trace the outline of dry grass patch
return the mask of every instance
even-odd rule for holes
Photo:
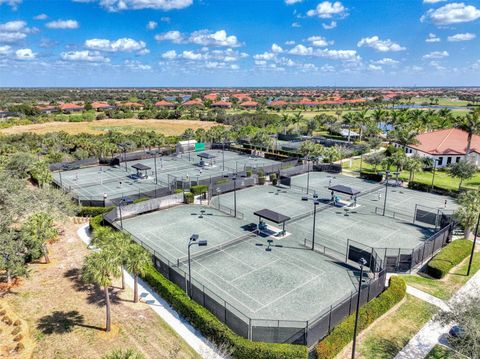
[[[100,289],[81,283],[80,270],[85,257],[89,252],[76,234],[79,224],[67,223],[65,232],[59,241],[50,246],[51,257],[55,265],[47,265],[36,263],[31,265],[31,276],[20,286],[12,289],[3,299],[16,313],[20,313],[30,330],[35,346],[33,353],[34,358],[99,358],[116,348],[132,348],[143,354],[147,358],[200,358],[197,354],[162,320],[144,303],[132,303],[133,293],[129,288],[124,291],[119,288],[120,281],[115,282],[112,291],[112,317],[113,329],[111,333],[104,333],[105,309],[103,302],[103,293]]]
[[[136,130],[153,130],[161,133],[167,136],[174,135],[181,135],[186,129],[191,128],[195,130],[201,128],[206,130],[219,124],[214,122],[187,120],[158,120],[152,119],[148,120],[130,119],[109,119],[100,121],[88,122],[50,122],[46,123],[15,126],[0,130],[0,133],[7,134],[18,134],[30,132],[40,134],[63,131],[72,134],[87,133],[96,135],[105,133],[111,130],[126,132],[132,132]]]

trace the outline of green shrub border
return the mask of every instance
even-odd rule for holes
[[[473,244],[470,240],[463,239],[459,239],[452,242],[445,247],[441,250],[427,263],[426,268],[427,274],[436,279],[440,279],[444,277],[450,270],[461,262],[470,254]]]
[[[406,293],[406,284],[404,280],[396,275],[390,278],[389,286],[384,292],[360,308],[360,314],[358,326],[359,332],[366,328],[404,298]],[[352,340],[353,336],[355,317],[355,312],[344,320],[332,330],[330,334],[317,344],[316,349],[317,359],[329,359],[333,358],[341,352],[345,346],[349,344]]]
[[[82,217],[94,217],[102,214],[107,213],[114,208],[116,207],[114,206],[101,207],[87,206],[81,206],[78,212],[78,215]]]
[[[196,186],[191,186],[190,191],[192,193],[195,195],[200,195],[204,193],[208,192],[208,186],[206,185],[194,185]]]
[[[221,347],[225,347],[230,352],[235,359],[308,359],[308,351],[306,346],[289,344],[277,344],[261,342],[254,342],[244,338],[236,334],[204,307],[190,299],[181,288],[167,279],[160,273],[156,270],[152,264],[141,278],[146,282],[181,315],[183,316],[206,337]],[[102,227],[102,215],[98,215],[90,219],[90,229],[93,231]]]
[[[218,345],[226,347],[231,353],[234,358],[241,359],[306,359],[308,356],[308,351],[306,346],[289,344],[277,344],[261,342],[254,342],[237,335],[227,326],[218,320],[214,315],[201,305],[188,298],[184,291],[179,287],[167,279],[152,266],[146,272],[142,278],[179,313],[183,316],[206,337]]]

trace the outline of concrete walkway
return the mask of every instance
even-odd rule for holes
[[[411,286],[407,286],[407,293],[416,297],[424,301],[434,305],[445,311],[449,310],[449,306],[442,300],[438,298],[420,290]]]
[[[394,359],[421,359],[425,358],[435,345],[438,344],[443,336],[448,333],[451,325],[442,325],[438,322],[434,318],[427,323],[409,342],[397,355]],[[411,290],[410,294],[417,296],[431,303],[441,307],[446,306],[446,310],[448,310],[448,306],[451,305],[465,297],[471,295],[479,295],[480,285],[480,270],[449,300],[448,304],[444,303],[440,304],[436,299],[435,302],[430,301],[433,297],[426,293],[418,294],[419,290]]]
[[[210,359],[225,359],[222,355],[217,352],[214,344],[209,341],[197,330],[193,327],[184,319],[180,317],[178,313],[147,284],[140,279],[138,284],[139,294],[142,301],[148,305],[158,315],[181,337],[203,358]],[[77,233],[84,243],[89,245],[91,240],[88,229],[89,225],[81,226]],[[134,283],[133,277],[128,272],[124,271],[125,275],[125,283],[133,289]]]

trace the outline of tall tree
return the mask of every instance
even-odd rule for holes
[[[16,237],[12,231],[8,230],[9,231],[0,231],[0,271],[4,271],[5,273],[7,285],[11,284],[12,279],[21,276],[28,275],[28,270],[25,261],[25,257],[26,249],[21,239]]]
[[[101,250],[103,251],[93,253],[86,257],[82,270],[82,278],[84,282],[102,287],[104,294],[106,310],[106,331],[110,333],[111,327],[111,313],[110,294],[109,289],[112,284],[113,279],[120,277],[120,269],[116,257],[107,250]]]
[[[137,303],[138,301],[138,279],[139,275],[143,275],[152,261],[151,256],[145,249],[136,243],[132,243],[128,248],[128,252],[127,259],[125,264],[126,270],[133,274],[134,280],[134,302]]]
[[[476,108],[462,118],[460,120],[459,128],[460,128],[468,133],[467,142],[467,146],[465,155],[465,159],[467,162],[471,149],[471,143],[474,135],[480,133],[480,109]]]
[[[455,212],[455,216],[457,220],[463,227],[465,231],[465,237],[468,239],[475,224],[477,220],[480,209],[480,193],[477,191],[467,191],[460,194],[458,201],[460,208]]]
[[[53,218],[49,214],[42,212],[31,215],[22,226],[21,231],[22,238],[26,245],[33,259],[37,259],[43,256],[46,263],[50,263],[48,252],[47,243],[58,236],[58,231],[54,224]]]
[[[476,166],[473,164],[466,161],[459,161],[451,166],[450,171],[450,175],[455,178],[460,178],[459,189],[460,190],[464,180],[466,180],[474,176],[476,172]]]

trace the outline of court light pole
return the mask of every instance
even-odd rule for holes
[[[224,159],[225,145],[225,140],[223,140],[222,155],[222,171],[226,170],[225,169]]]
[[[237,208],[236,191],[236,186],[237,174],[233,174],[235,175],[232,177],[234,184],[234,218],[238,217],[237,216]]]
[[[363,257],[359,259],[360,269],[360,275],[358,291],[356,311],[354,329],[353,339],[352,352],[352,359],[356,358],[355,357],[356,343],[356,338],[357,334],[360,304],[361,290],[363,278],[364,267],[367,263],[367,262]]]
[[[386,178],[385,179],[385,188],[384,203],[383,212],[382,216],[385,216],[386,206],[387,201],[388,187],[389,178],[391,178],[390,170],[389,172],[388,169],[385,173]]]
[[[107,197],[108,196],[107,193],[104,193],[103,196],[103,207],[106,207],[106,203]]]
[[[310,249],[314,250],[315,240],[315,236],[316,222],[316,218],[317,206],[318,206],[320,202],[318,200],[314,200],[313,202],[314,206],[313,224],[312,235],[312,248]]]
[[[310,172],[309,159],[310,158],[306,157],[303,159],[306,160],[307,164],[307,196],[309,193],[309,180]]]
[[[191,298],[192,289],[191,274],[191,252],[190,250],[191,246],[195,245],[202,246],[207,246],[208,243],[207,240],[199,240],[199,235],[197,234],[192,234],[189,240],[188,249],[188,269],[189,273],[188,286],[187,295]]]
[[[118,205],[119,210],[120,220],[120,225],[123,230],[123,220],[122,211],[122,207],[124,200],[123,198],[120,202],[119,207]]]
[[[480,212],[479,212],[476,226],[472,248],[470,256],[469,263],[467,271],[467,276],[471,275],[470,274],[472,264],[475,250],[478,232],[478,230],[480,222]]]
[[[155,178],[155,182],[158,186],[158,182],[157,165],[157,157],[158,151],[154,150],[150,151],[147,152],[147,153],[152,155],[153,153],[154,157],[154,162]]]
[[[219,211],[221,207],[220,200],[221,190],[222,189],[218,188],[216,190],[218,198],[218,203]]]
[[[437,163],[440,161],[438,159],[434,158],[434,163],[432,179],[431,190],[433,192],[434,186],[434,182],[435,176]]]

